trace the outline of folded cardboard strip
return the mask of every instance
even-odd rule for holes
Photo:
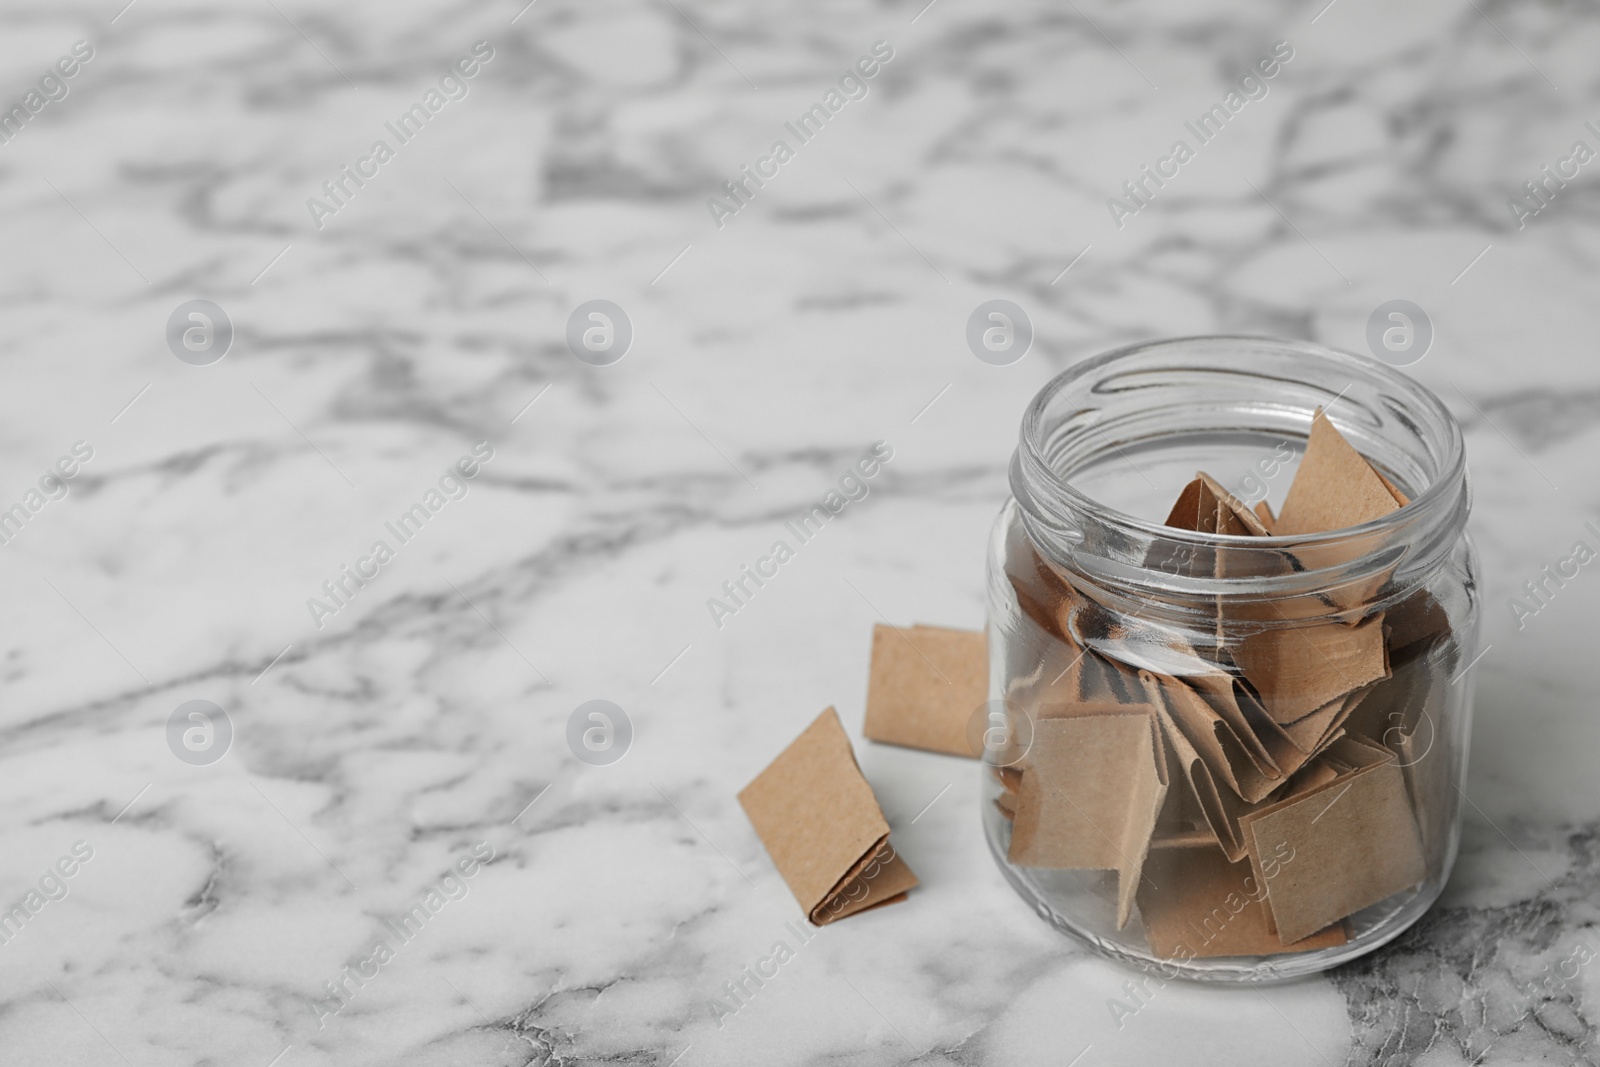
[[[1333,701],[1389,675],[1382,615],[1373,616],[1353,627],[1337,622],[1290,624],[1258,631],[1243,638],[1233,652],[1233,657],[1262,700],[1271,718],[1280,725],[1296,722]]]
[[[1337,739],[1320,759],[1333,774],[1290,797],[1241,816],[1252,869],[1267,888],[1271,918],[1281,941],[1287,945],[1422,881],[1428,872],[1421,841],[1396,756],[1381,745],[1353,736]],[[1266,863],[1274,857],[1282,863],[1274,878],[1266,879]]]
[[[813,924],[822,925],[879,905],[899,902],[918,881],[888,843],[889,829],[872,790],[861,773],[848,738],[833,707],[828,708],[737,796],[778,870]]]
[[[1348,940],[1342,920],[1313,935],[1288,943],[1281,941],[1271,922],[1268,894],[1271,881],[1254,872],[1249,862],[1230,863],[1215,848],[1183,848],[1179,851],[1153,851],[1148,864],[1149,878],[1139,886],[1138,907],[1152,952],[1166,959],[1272,955],[1308,951],[1342,945]],[[1284,869],[1279,860],[1270,869],[1274,878]]]
[[[975,757],[967,730],[974,713],[985,701],[989,681],[985,633],[918,625],[908,629],[874,625],[864,735],[872,740],[955,755]]]
[[[1174,704],[1183,701],[1181,683],[1171,679],[1162,679],[1148,672],[1141,672],[1140,678],[1156,710],[1166,743],[1170,745],[1182,775],[1219,846],[1230,862],[1236,862],[1245,855],[1245,843],[1239,824],[1240,816],[1253,808],[1234,789],[1218,786],[1215,774],[1218,770],[1203,758],[1197,746],[1179,724],[1178,719],[1183,713],[1174,711]]]
[[[1396,511],[1408,500],[1341,435],[1321,407],[1314,413],[1306,451],[1274,524],[1275,535],[1290,536],[1323,532],[1356,526]]]
[[[1406,496],[1364,458],[1337,429],[1321,408],[1314,413],[1306,450],[1273,527],[1274,536],[1297,536],[1351,528],[1390,514],[1408,503]],[[1297,564],[1310,569],[1332,568],[1377,550],[1378,544],[1363,542],[1353,546],[1339,543],[1296,549]],[[1360,609],[1387,580],[1386,573],[1331,588],[1324,594],[1337,608]]]
[[[1118,871],[1117,929],[1129,921],[1153,830],[1168,787],[1166,762],[1149,708],[1108,714],[1080,714],[1037,721],[1020,782],[1008,858],[1014,865],[1037,868],[1111,870]]]

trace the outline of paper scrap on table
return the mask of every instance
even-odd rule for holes
[[[1275,856],[1265,874],[1257,876],[1248,862],[1230,863],[1216,848],[1170,847],[1152,852],[1147,867],[1148,879],[1142,882],[1138,895],[1139,910],[1151,950],[1161,958],[1196,958],[1271,955],[1309,951],[1346,944],[1348,937],[1343,921],[1296,942],[1284,944],[1272,928],[1267,901],[1270,879],[1279,876],[1285,867]]]
[[[1040,720],[1036,726],[1019,787],[1008,861],[1019,867],[1114,870],[1118,872],[1117,929],[1121,929],[1129,919],[1154,826],[1168,787],[1165,759],[1153,719],[1147,709],[1133,713],[1078,716]]]
[[[982,631],[966,631],[919,625],[908,629],[874,625],[864,735],[872,740],[973,758],[979,756],[968,737],[968,722],[986,700],[988,680],[987,638]]]
[[[1271,915],[1281,941],[1286,945],[1319,931],[1331,923],[1422,882],[1428,871],[1401,770],[1392,751],[1374,743],[1348,735],[1333,743],[1321,759],[1337,773],[1329,781],[1241,817],[1253,869],[1262,880],[1265,858],[1290,854],[1274,878],[1266,881]]]
[[[872,907],[901,901],[918,880],[888,843],[889,828],[872,790],[861,773],[848,738],[834,709],[828,708],[737,796],[778,870],[813,924],[822,925]]]

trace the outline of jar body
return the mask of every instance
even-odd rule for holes
[[[1420,496],[1403,526],[1368,531],[1362,540],[1295,545],[1278,538],[1166,539],[1087,496],[1040,500],[1076,478],[1095,486],[1095,464],[1141,467],[1147,495],[1183,488],[1163,473],[1216,463],[1219,481],[1250,455],[1277,455],[1288,473],[1305,444],[1286,429],[1316,405],[1287,402],[1248,425],[1281,384],[1272,364],[1285,345],[1264,356],[1239,339],[1205,339],[1212,348],[1135,352],[1133,367],[1148,379],[1152,357],[1165,376],[1156,388],[1106,389],[1105,381],[1127,380],[1117,361],[1054,381],[1034,404],[1045,416],[1023,431],[1036,439],[1079,433],[1085,446],[1036,449],[1032,473],[1013,463],[1013,497],[1000,511],[988,548],[990,715],[999,743],[987,750],[981,813],[990,847],[1005,877],[1046,921],[1095,948],[1168,977],[1251,981],[1304,975],[1347,961],[1395,938],[1421,915],[1441,893],[1456,857],[1469,737],[1478,616],[1476,562],[1465,528],[1466,485],[1447,486],[1449,441],[1394,440],[1388,470]],[[1195,382],[1211,382],[1219,350],[1241,402],[1186,402],[1183,418],[1162,417],[1161,407]],[[1366,367],[1372,412],[1404,410],[1409,394],[1383,377],[1394,372]],[[1382,436],[1427,433],[1426,420],[1363,418],[1351,411],[1375,452]],[[1096,397],[1093,436],[1080,432],[1085,397]],[[1347,368],[1335,363],[1325,390],[1330,394]],[[1052,389],[1064,422],[1051,427]]]

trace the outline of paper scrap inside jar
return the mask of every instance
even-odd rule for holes
[[[1304,457],[1280,509],[1245,503],[1203,471],[1179,491],[1166,525],[1204,536],[1153,551],[1147,566],[1219,580],[1214,626],[1165,629],[1123,606],[1097,603],[1094,590],[1027,547],[1009,555],[1021,573],[1010,575],[1021,609],[1010,623],[1015,639],[1046,670],[1010,675],[1007,698],[1032,725],[1033,745],[1016,765],[991,775],[1001,788],[994,815],[1009,824],[1008,862],[1027,869],[1094,868],[1117,871],[1116,928],[1136,910],[1153,954],[1164,957],[1273,955],[1343,945],[1352,915],[1420,884],[1439,863],[1453,807],[1445,715],[1449,616],[1425,590],[1384,609],[1390,571],[1356,576],[1293,602],[1230,594],[1228,581],[1338,567],[1356,561],[1351,548],[1329,542],[1289,550],[1249,545],[1250,538],[1305,535],[1357,526],[1407,506],[1407,494],[1357,452],[1320,408],[1313,417]]]

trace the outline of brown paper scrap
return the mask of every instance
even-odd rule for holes
[[[1254,512],[1269,535],[1275,535],[1276,519],[1269,504],[1265,499],[1255,503]]]
[[[1243,679],[1235,675],[1216,673],[1184,679],[1202,693],[1211,705],[1232,722],[1242,721],[1270,758],[1270,763],[1263,766],[1264,774],[1276,770],[1281,778],[1289,778],[1343,732],[1344,717],[1358,702],[1359,693],[1350,698],[1342,698],[1293,723],[1280,725],[1269,716],[1258,697]]]
[[[1241,815],[1254,809],[1255,805],[1244,802],[1232,789],[1218,787],[1211,769],[1176,721],[1168,700],[1169,687],[1182,684],[1170,679],[1161,679],[1148,672],[1140,672],[1140,678],[1156,709],[1165,737],[1210,829],[1230,862],[1236,862],[1245,855],[1246,849],[1239,821]]]
[[[1450,766],[1452,747],[1445,710],[1451,690],[1444,666],[1419,660],[1397,670],[1392,678],[1377,685],[1366,695],[1346,724],[1347,731],[1384,745],[1396,754],[1411,798],[1426,856],[1437,858],[1443,846],[1458,803],[1458,795],[1451,783]]]
[[[1363,689],[1333,700],[1297,721],[1282,725],[1281,729],[1299,751],[1309,756],[1322,750],[1343,732],[1342,728],[1352,713],[1362,702],[1367,690]]]
[[[1292,536],[1342,529],[1368,522],[1399,509],[1404,503],[1386,480],[1350,445],[1320,408],[1314,414],[1306,450],[1273,529],[1277,536]]]
[[[1348,938],[1343,922],[1286,946],[1271,928],[1267,901],[1269,881],[1263,881],[1247,862],[1230,863],[1215,848],[1185,849],[1152,855],[1149,864],[1150,878],[1142,884],[1138,896],[1139,909],[1151,950],[1163,959],[1270,955],[1308,951],[1345,944]],[[1275,861],[1269,872],[1273,879],[1282,873],[1283,866]]]
[[[1165,526],[1200,532],[1240,536],[1267,536],[1267,531],[1260,518],[1224,487],[1204,472],[1197,472],[1196,476],[1185,488],[1166,519]]]
[[[1009,792],[1003,792],[994,798],[994,804],[1004,818],[1009,821],[1014,820],[1016,815],[1017,794]]]
[[[1008,853],[1008,862],[1022,867],[1114,870],[1118,872],[1117,928],[1121,929],[1129,919],[1155,822],[1168,786],[1165,759],[1151,714],[1142,712],[1049,719],[1038,722],[1019,789],[1015,821]]]
[[[1168,526],[1200,532],[1243,537],[1270,536],[1270,509],[1265,519],[1204,472],[1197,472],[1195,479],[1187,485],[1165,521]],[[1172,553],[1179,573],[1202,573],[1218,579],[1251,577],[1288,572],[1294,566],[1288,554],[1216,544],[1200,549],[1169,547],[1152,552],[1145,565],[1162,567],[1161,551]],[[1252,601],[1231,602],[1219,596],[1216,601],[1215,644],[1218,649],[1233,643],[1230,632],[1239,621],[1261,620],[1268,609]],[[1179,673],[1149,662],[1144,665],[1163,673]],[[1194,553],[1192,560],[1179,560],[1177,552]]]
[[[1220,713],[1206,698],[1179,679],[1160,678],[1165,713],[1215,777],[1219,777],[1241,799],[1249,803],[1259,802],[1283,782],[1283,774],[1270,760],[1241,717],[1236,722]]]
[[[1062,636],[1059,620],[1060,613],[1077,598],[1077,594],[1061,573],[1041,556],[1019,524],[1013,524],[1006,547],[1007,576],[1023,612],[1039,628],[1058,637]]]
[[[1324,758],[1341,772],[1329,782],[1242,817],[1253,869],[1263,879],[1265,856],[1282,860],[1282,869],[1266,883],[1271,913],[1282,942],[1288,945],[1360,910],[1421,882],[1427,874],[1421,843],[1401,771],[1392,752],[1369,741],[1348,736],[1335,741]]]
[[[828,708],[739,794],[738,799],[779,871],[812,923],[822,925],[873,906],[899,901],[918,880],[888,844],[889,828],[872,790],[860,772],[848,738],[834,709]]]
[[[1406,505],[1408,498],[1371,465],[1339,432],[1320,407],[1314,415],[1305,453],[1274,527],[1275,536],[1294,536],[1351,528],[1389,514]],[[1299,567],[1317,570],[1342,567],[1361,555],[1372,553],[1386,547],[1367,537],[1359,542],[1301,546],[1294,552]],[[1345,622],[1360,622],[1360,609],[1378,592],[1392,572],[1392,568],[1383,573],[1355,579],[1319,594],[1331,605],[1351,613]]]
[[[985,633],[921,626],[903,630],[877,623],[874,627],[864,735],[872,740],[967,757],[976,757],[967,737],[968,724],[974,712],[985,703],[989,678]]]
[[[1451,631],[1448,614],[1443,606],[1425,588],[1412,594],[1385,612],[1385,626],[1392,665],[1398,666],[1426,654],[1447,638]]]
[[[1332,701],[1389,675],[1381,615],[1376,615],[1353,627],[1338,622],[1287,626],[1262,630],[1245,638],[1234,651],[1234,658],[1258,693],[1272,719],[1280,724],[1295,722]]]

